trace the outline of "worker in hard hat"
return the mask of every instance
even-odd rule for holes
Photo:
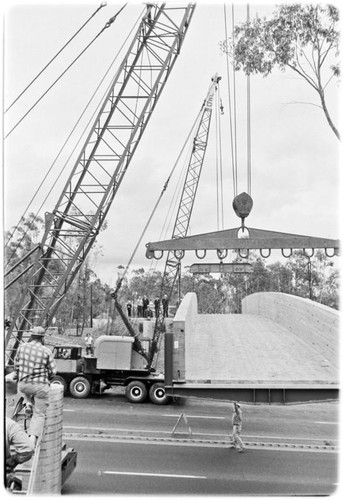
[[[18,349],[14,362],[14,366],[17,374],[18,386],[18,390],[29,400],[34,400],[33,413],[28,432],[28,434],[35,445],[44,428],[45,417],[47,412],[50,382],[49,382],[56,374],[56,365],[51,350],[44,345],[44,340],[45,330],[41,327],[35,327],[30,331],[31,335],[29,342],[21,344]]]

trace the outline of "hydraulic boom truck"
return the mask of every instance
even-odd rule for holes
[[[166,404],[171,400],[164,390],[164,374],[156,372],[155,362],[165,328],[165,320],[162,309],[156,320],[152,336],[149,340],[147,348],[142,342],[132,323],[123,310],[117,297],[123,280],[119,279],[116,288],[111,294],[118,312],[128,332],[128,336],[100,336],[95,342],[93,356],[82,356],[82,346],[56,346],[54,350],[58,369],[58,376],[55,381],[61,384],[74,398],[86,398],[91,394],[100,393],[105,389],[114,386],[122,386],[126,388],[126,395],[130,402],[140,403],[146,400],[148,396],[152,403],[160,405]],[[211,84],[199,114],[191,152],[173,232],[173,238],[185,236],[187,232],[196,194],[206,150],[214,101],[220,78],[216,74],[211,80]],[[175,283],[180,272],[179,259],[171,253],[167,258],[163,275],[160,296],[166,295],[170,299]]]

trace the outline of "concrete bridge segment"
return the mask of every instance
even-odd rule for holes
[[[196,293],[190,293],[186,295],[177,312],[173,322],[172,345],[173,369],[173,394],[177,393],[246,400],[256,402],[292,402],[317,399],[330,399],[338,397],[338,357],[339,312],[307,299],[279,293],[264,292],[251,295],[245,298],[242,305],[243,314],[214,315],[198,314]],[[166,374],[168,360],[166,355]]]

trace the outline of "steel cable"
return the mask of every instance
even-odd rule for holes
[[[93,93],[86,106],[63,144],[54,160],[39,186],[31,199],[22,216],[16,225],[13,231],[6,242],[5,247],[7,247],[17,230],[22,219],[28,211],[31,205],[61,154],[63,150],[73,134],[89,106],[112,67],[120,54],[128,39],[136,27],[141,17],[141,13],[140,15],[121,46],[112,62]],[[69,161],[90,123],[93,119],[97,111],[95,110],[84,129],[84,130],[61,170],[37,211],[33,220],[18,242],[7,262],[6,267],[9,265],[18,248],[31,228],[37,217],[37,214],[42,208],[65,169]],[[107,94],[108,90],[104,92]]]
[[[228,96],[229,113],[230,129],[231,155],[232,171],[232,178],[233,184],[234,198],[237,194],[237,173],[235,152],[234,143],[235,143],[234,138],[234,129],[232,115],[232,104],[231,89],[230,70],[229,59],[228,46],[225,51],[226,55],[226,68],[227,74]],[[228,41],[228,35],[227,18],[226,7],[224,3],[224,18],[225,36],[225,40]]]
[[[247,193],[251,196],[251,97],[250,80],[250,76],[248,73],[247,78]],[[247,21],[249,24],[250,18],[250,14],[249,3],[247,6]]]
[[[104,1],[96,10],[87,20],[75,33],[63,46],[55,55],[31,81],[23,90],[14,100],[5,111],[5,113],[11,109],[11,108],[20,98],[43,73],[52,63],[62,52],[82,30],[91,20],[106,4]]]
[[[144,236],[158,207],[159,204],[169,184],[171,178],[176,168],[181,156],[187,145],[193,131],[196,123],[197,123],[202,112],[202,109],[201,109],[194,123],[178,156],[164,185],[160,194],[146,223],[140,236],[134,249],[124,270],[120,278],[117,283],[115,293],[117,293],[125,277],[134,258]]]
[[[40,97],[19,120],[5,136],[4,139],[8,138],[10,135],[18,126],[30,113],[37,105],[49,92],[60,80],[67,72],[88,49],[106,29],[110,27],[117,17],[127,4],[125,4],[105,25],[99,32],[91,41],[79,54],[67,67],[60,75],[48,88]]]

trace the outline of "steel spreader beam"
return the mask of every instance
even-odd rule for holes
[[[185,252],[193,250],[198,258],[205,258],[207,250],[216,250],[220,260],[226,257],[228,250],[237,250],[241,257],[248,257],[249,250],[260,250],[261,256],[265,258],[269,256],[272,249],[281,249],[283,257],[288,257],[292,255],[293,249],[302,249],[308,257],[314,256],[314,249],[324,249],[327,256],[331,257],[339,254],[339,240],[308,236],[249,228],[245,228],[243,232],[241,227],[215,232],[200,234],[177,239],[154,242],[146,244],[146,257],[149,259],[155,258],[159,259],[163,257],[163,251],[171,252],[181,260]]]
[[[48,326],[86,258],[101,228],[116,194],[179,54],[195,8],[195,4],[154,4],[148,3],[144,14],[127,52],[116,74],[109,90],[53,212],[46,215],[45,233],[41,243],[41,253],[36,259],[30,277],[28,289],[19,300],[15,318],[6,338],[6,345],[11,344],[14,353],[24,332],[34,324]],[[14,346],[11,341],[14,334]]]

